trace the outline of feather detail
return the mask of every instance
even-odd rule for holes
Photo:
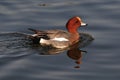
[[[63,37],[59,37],[59,38],[56,37],[51,40],[58,41],[69,41],[69,40]]]

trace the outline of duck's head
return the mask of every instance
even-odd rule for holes
[[[67,30],[71,33],[78,33],[77,30],[80,26],[87,26],[87,24],[83,22],[82,21],[80,17],[76,16],[74,17],[73,17],[70,19],[68,21],[66,25]]]

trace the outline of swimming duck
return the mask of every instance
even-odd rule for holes
[[[79,41],[80,36],[78,30],[79,27],[82,26],[86,26],[87,24],[83,22],[82,21],[80,17],[76,16],[71,18],[70,18],[66,24],[67,31],[61,30],[47,30],[41,31],[43,30],[37,30],[29,28],[29,30],[33,31],[34,32],[36,33],[32,35],[31,36],[31,40],[32,38],[33,42],[38,44],[38,43],[42,45],[43,46],[47,46],[47,45],[51,46],[55,48],[66,48],[70,46],[71,46]]]

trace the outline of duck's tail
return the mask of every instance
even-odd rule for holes
[[[50,39],[46,34],[48,34],[46,32],[34,29],[30,28],[27,29],[36,33],[32,35],[29,35],[28,38],[30,38],[33,42],[34,43],[39,43],[39,42],[41,38]]]
[[[30,28],[27,29],[36,33],[38,33],[38,30]]]

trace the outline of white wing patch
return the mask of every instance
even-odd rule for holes
[[[56,38],[55,36],[55,38],[48,40],[44,40],[46,39],[41,38],[39,43],[48,44],[52,44],[53,41],[70,41],[68,39],[64,38],[60,37],[62,38]]]
[[[66,45],[67,42],[64,43],[66,44],[63,44],[62,41],[70,41],[67,39],[62,37],[60,38],[56,38],[55,36],[55,38],[47,40],[46,40],[42,38],[41,37],[39,44],[40,42],[43,46],[44,44],[47,45],[52,45],[53,47],[60,48],[64,48],[68,46],[69,45]]]
[[[67,39],[62,37],[58,38],[56,37],[50,40],[59,41],[70,41]]]

